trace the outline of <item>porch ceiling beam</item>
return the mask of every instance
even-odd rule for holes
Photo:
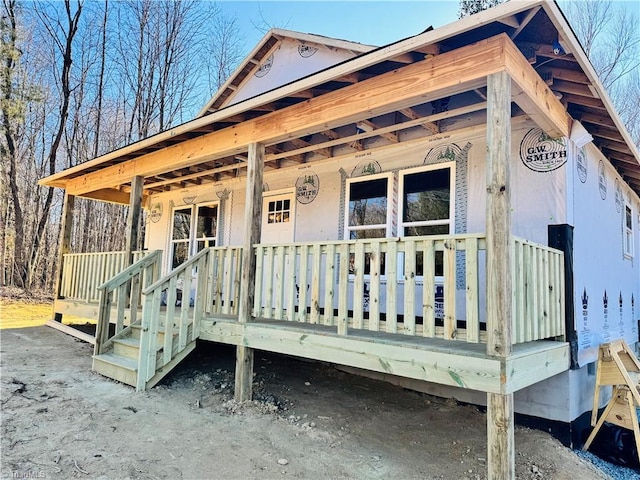
[[[592,96],[587,97],[568,93],[564,93],[562,99],[563,101],[577,105],[598,109],[603,111],[604,113],[608,114],[607,110],[604,104],[600,98],[596,98]]]
[[[190,165],[244,152],[251,142],[260,142],[267,145],[318,132],[386,113],[484,86],[487,75],[507,69],[514,82],[514,101],[549,134],[555,136],[568,135],[569,119],[562,106],[506,35],[499,36],[424,60],[260,117],[183,142],[71,180],[67,184],[68,193],[78,195],[99,189],[121,184],[136,175],[149,176]]]
[[[399,112],[406,117],[412,120],[417,120],[423,118],[412,108],[407,108],[405,109],[401,109]],[[432,133],[438,133],[439,129],[438,125],[432,122],[421,123],[422,127]]]
[[[512,100],[526,113],[548,134],[553,137],[569,136],[572,120],[562,104],[516,47],[510,41],[505,43],[504,55],[506,68],[512,80]]]
[[[399,139],[397,134],[392,132],[385,132],[387,131],[381,133],[379,132],[381,128],[373,122],[365,119],[360,122],[372,128],[374,132],[378,132],[379,136],[385,138],[393,143],[398,143]],[[394,130],[395,131],[398,129]]]
[[[632,153],[626,144],[622,142],[603,140],[600,138],[595,138],[594,143],[601,149],[603,148],[617,152],[623,153],[624,154],[631,155]]]
[[[606,154],[609,158],[617,160],[634,166],[640,169],[640,165],[636,159],[631,155],[618,152],[611,151],[607,151]]]
[[[145,185],[145,189],[152,188],[185,181],[203,176],[208,176],[242,167],[246,167],[246,158],[241,161],[241,157],[236,157],[237,163],[231,164],[202,171],[197,173],[176,177],[172,179],[152,183]]]
[[[129,189],[119,190],[111,188],[102,189],[85,193],[79,196],[90,199],[102,201],[104,202],[124,205],[128,205],[130,200],[130,195],[128,191]],[[143,206],[146,206],[148,197],[147,192],[143,196]]]

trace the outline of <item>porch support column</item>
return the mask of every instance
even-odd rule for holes
[[[54,291],[55,299],[61,298],[61,289],[62,283],[64,255],[71,251],[71,234],[73,226],[73,216],[74,212],[75,196],[69,194],[65,191],[61,221],[62,221],[60,233],[58,257],[57,261]],[[54,311],[54,320],[58,322],[62,322],[62,314]]]
[[[139,237],[143,192],[144,177],[140,176],[135,176],[132,180],[131,185],[130,200],[127,221],[126,241],[125,250],[125,261],[127,266],[133,264],[133,253],[137,248]]]
[[[507,72],[499,72],[487,76],[487,146],[486,179],[487,285],[487,354],[497,357],[504,358],[510,355],[512,347],[512,266],[509,167],[511,144],[511,80]],[[514,415],[513,394],[497,394],[487,393],[488,478],[492,480],[515,479],[514,432]],[[504,381],[505,362],[502,361],[502,375]]]
[[[250,322],[254,299],[256,274],[256,259],[253,248],[255,244],[259,243],[261,236],[262,212],[262,192],[265,149],[263,144],[257,143],[251,143],[248,147],[248,157],[245,210],[244,229],[244,241],[242,255],[241,286],[238,311],[238,318],[240,323]],[[235,400],[239,402],[251,400],[252,395],[253,365],[254,354],[253,349],[241,345],[237,346],[235,380]]]

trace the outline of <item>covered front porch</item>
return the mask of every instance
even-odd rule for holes
[[[144,390],[154,384],[193,347],[195,338],[297,356],[452,386],[494,393],[512,393],[565,370],[569,364],[569,346],[564,341],[564,255],[561,251],[513,237],[510,247],[514,261],[512,352],[502,358],[487,353],[487,332],[503,327],[486,314],[486,236],[479,234],[266,245],[256,244],[252,249],[256,263],[254,283],[247,286],[254,293],[249,322],[239,318],[243,265],[242,247],[213,247],[204,250],[160,280],[158,274],[161,252],[136,252],[136,263],[115,273],[123,261],[123,252],[65,255],[58,310],[91,315],[98,319],[94,369]],[[132,365],[135,372],[122,373],[120,367]],[[120,344],[125,344],[129,351],[120,358]],[[133,331],[139,343],[131,341]]]

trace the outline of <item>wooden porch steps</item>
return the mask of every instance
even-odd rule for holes
[[[92,370],[97,373],[130,386],[137,387],[139,365],[140,341],[141,326],[137,324],[132,326],[127,335],[121,338],[114,338],[110,347],[106,352],[93,356]],[[156,339],[156,373],[146,384],[146,388],[151,388],[155,385],[191,352],[195,347],[195,341],[191,342],[179,353],[178,333],[174,331],[172,342],[172,361],[163,366],[162,360],[164,353],[164,332],[158,332]],[[191,336],[192,326],[188,327],[188,335]]]

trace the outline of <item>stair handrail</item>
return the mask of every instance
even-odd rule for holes
[[[180,305],[183,313],[190,305],[190,296],[191,274],[187,275],[190,269],[198,268],[197,293],[194,304],[193,321],[191,340],[195,340],[199,334],[199,320],[202,316],[205,295],[201,293],[207,290],[207,265],[211,248],[205,248],[142,291],[144,298],[141,327],[137,382],[136,389],[143,392],[146,387],[146,383],[154,376],[156,368],[155,358],[156,360],[155,339],[160,329],[160,321],[159,314],[162,301],[162,291],[167,288],[167,296],[166,300],[167,312],[175,307],[175,289],[177,278],[181,274],[185,273],[185,283],[182,300]],[[164,360],[165,365],[171,358],[173,324],[168,317],[165,321]],[[186,338],[187,327],[186,323],[188,311],[178,316],[180,335],[179,348],[184,348],[188,342]],[[169,288],[173,284],[174,292]]]
[[[129,266],[101,285],[97,287],[100,297],[97,323],[96,328],[94,354],[98,355],[104,352],[110,340],[109,335],[109,329],[113,292],[119,289],[124,292],[128,283],[134,280],[134,291],[128,290],[129,299],[118,298],[118,316],[116,324],[116,334],[122,329],[124,312],[126,307],[125,302],[131,301],[133,307],[138,308],[138,294],[140,286],[139,278],[152,267],[151,275],[145,275],[144,283],[155,281],[159,275],[162,256],[162,250],[155,250]]]
[[[208,254],[210,249],[209,248],[205,248],[189,259],[172,270],[163,277],[159,279],[149,286],[145,288],[142,292],[143,295],[148,295],[161,286],[169,281],[173,277],[177,276],[184,272],[187,268],[192,267],[197,263],[199,259]]]

